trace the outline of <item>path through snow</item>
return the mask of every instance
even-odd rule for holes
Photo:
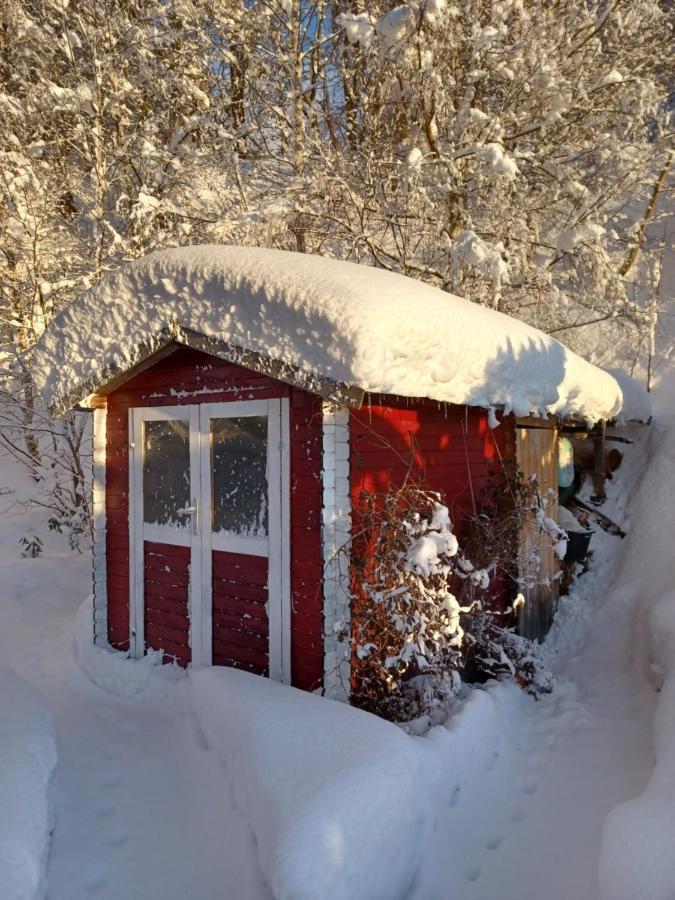
[[[17,508],[3,516],[0,534],[0,584],[2,592],[2,627],[0,631],[0,658],[44,694],[56,719],[59,759],[54,793],[55,823],[48,875],[48,900],[180,900],[220,900],[224,897],[260,900],[269,896],[259,872],[252,835],[234,806],[226,774],[214,756],[205,749],[181,685],[164,698],[146,702],[118,699],[95,687],[75,663],[73,648],[76,610],[89,589],[90,561],[86,556],[52,551],[37,559],[18,560],[18,539],[37,515]],[[16,484],[15,472],[4,483]]]
[[[604,820],[615,805],[642,792],[653,766],[652,731],[655,693],[641,670],[636,603],[612,603],[616,593],[625,585],[626,572],[618,575],[625,543],[600,531],[594,536],[594,561],[590,572],[578,581],[573,595],[564,600],[546,647],[549,664],[557,676],[556,691],[536,702],[515,688],[495,697],[503,704],[504,731],[491,768],[464,790],[448,795],[432,841],[426,853],[410,900],[569,900],[598,900],[597,870]],[[622,481],[636,490],[650,444],[636,449],[622,472]],[[630,530],[629,501],[615,493],[606,510]]]

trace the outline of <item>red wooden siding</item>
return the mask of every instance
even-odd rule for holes
[[[292,633],[291,652],[292,684],[307,690],[312,690],[322,685],[323,676],[323,563],[321,539],[321,522],[323,498],[322,477],[322,405],[320,399],[294,389],[291,394],[290,462],[291,476],[291,553]]]
[[[260,675],[268,675],[268,619],[266,607],[267,600],[268,558],[241,555],[223,552],[212,552],[213,608],[213,633],[212,644],[214,665],[228,665],[249,670]]]
[[[146,649],[165,650],[164,662],[175,661],[184,666],[190,663],[188,593],[190,559],[191,553],[189,548],[155,543],[144,542],[144,583],[145,601],[144,620]]]
[[[126,650],[129,646],[128,408],[285,397],[290,399],[290,422],[292,605],[292,632],[291,636],[292,680],[296,686],[311,689],[321,683],[323,662],[322,631],[322,559],[320,537],[322,491],[321,476],[322,422],[320,400],[304,392],[267,377],[196,351],[180,348],[135,377],[108,396],[107,437],[107,482],[106,487],[108,578],[108,637],[113,646]],[[251,668],[266,666],[259,655],[246,661]]]
[[[490,469],[499,467],[500,458],[505,459],[514,455],[514,434],[512,417],[506,417],[495,430],[489,428],[487,413],[481,409],[384,396],[371,396],[360,411],[352,413],[350,419],[350,486],[356,531],[358,527],[358,510],[364,493],[383,493],[390,483],[401,484],[411,466],[414,474],[422,476],[428,487],[442,493],[449,508],[455,529],[461,539],[462,525],[487,482]]]

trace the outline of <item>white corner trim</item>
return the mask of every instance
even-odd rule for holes
[[[351,506],[349,472],[349,410],[328,402],[323,402],[323,505],[322,538],[324,569],[324,596],[323,619],[324,649],[324,694],[332,699],[348,701],[349,697],[351,645],[349,639],[350,604],[349,583],[349,552],[344,552],[351,538]],[[344,633],[345,640],[338,640],[338,632]]]
[[[92,549],[93,565],[93,640],[96,645],[108,646],[107,630],[107,574],[106,551],[106,431],[107,411],[105,407],[93,409],[92,442],[93,545]]]

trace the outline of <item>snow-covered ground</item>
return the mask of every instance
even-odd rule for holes
[[[603,900],[619,900],[617,884],[646,883],[642,869],[649,847],[639,838],[654,809],[654,797],[669,803],[673,748],[668,682],[660,695],[655,688],[671,674],[666,661],[671,645],[654,646],[648,639],[649,610],[672,592],[672,538],[675,494],[670,473],[675,462],[675,418],[662,410],[645,443],[630,450],[606,508],[629,532],[624,542],[597,531],[593,566],[562,605],[545,651],[558,679],[555,692],[536,701],[512,685],[500,684],[475,693],[450,724],[421,737],[399,736],[410,741],[428,811],[409,900],[598,900],[601,856]],[[54,790],[54,829],[48,873],[48,900],[103,898],[264,900],[269,897],[251,827],[262,833],[265,811],[238,810],[226,769],[202,736],[186,678],[156,677],[146,669],[132,676],[113,665],[107,669],[84,654],[83,667],[98,673],[100,684],[135,696],[116,696],[93,683],[75,659],[74,640],[78,609],[89,588],[89,559],[65,552],[58,536],[45,536],[46,551],[39,559],[19,559],[18,539],[41,515],[15,505],[0,517],[0,659],[43,693],[56,721],[59,759]],[[650,870],[658,869],[674,844],[672,806],[662,805],[661,840]],[[6,508],[30,485],[5,460],[4,483],[18,493],[0,498]],[[624,894],[644,900],[672,898],[652,881],[648,892]],[[294,896],[331,900],[317,885],[307,883]],[[655,766],[653,727],[656,703],[659,765]],[[215,751],[219,741],[216,726],[205,729]],[[283,779],[283,760],[275,759],[273,779]],[[395,900],[391,893],[380,897],[371,886],[368,900]],[[341,805],[333,804],[329,815],[345,816]],[[657,618],[668,641],[667,615]],[[271,781],[257,795],[280,788]]]
[[[58,763],[53,791],[54,827],[48,871],[48,900],[83,900],[90,897],[131,900],[220,900],[223,896],[266,899],[269,895],[257,868],[253,839],[239,812],[234,808],[230,786],[218,760],[206,750],[182,686],[135,700],[118,698],[93,685],[75,660],[74,637],[78,610],[90,587],[90,559],[64,551],[59,537],[45,535],[46,553],[36,559],[19,559],[18,538],[40,520],[40,511],[15,507],[1,516],[0,537],[0,659],[43,693],[57,723]],[[18,494],[2,497],[5,509],[29,487],[21,472],[3,460],[4,485],[17,489]]]

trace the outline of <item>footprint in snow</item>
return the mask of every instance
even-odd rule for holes
[[[116,759],[120,756],[120,752],[119,748],[114,747],[110,747],[105,750],[104,755],[106,759],[111,761]]]
[[[463,870],[463,874],[466,880],[472,883],[476,882],[480,876],[481,872],[480,867],[476,866],[466,866]]]
[[[495,767],[498,761],[500,756],[499,751],[495,751],[488,761],[486,765],[486,771],[492,771]]]
[[[526,820],[526,814],[524,810],[519,807],[515,807],[512,811],[510,815],[510,821],[514,823],[520,823]]]
[[[108,835],[107,840],[108,845],[112,847],[118,847],[123,845],[127,841],[128,837],[124,831],[120,830],[114,830]]]
[[[119,728],[119,732],[122,736],[127,737],[137,736],[139,733],[138,727],[128,722],[123,722]]]
[[[484,846],[486,850],[497,850],[501,845],[503,841],[503,837],[500,835],[492,835],[485,841]]]
[[[112,804],[108,803],[102,803],[96,807],[95,811],[96,817],[105,817],[110,816],[114,812],[115,808]]]
[[[538,778],[532,777],[522,782],[520,786],[520,790],[522,793],[530,795],[536,793],[539,787],[540,782]]]
[[[457,785],[453,790],[449,800],[449,804],[450,808],[455,807],[459,801],[460,796],[461,792],[461,788]]]
[[[592,723],[590,718],[587,714],[583,713],[575,718],[571,723],[571,727],[573,731],[578,731],[589,726]]]
[[[106,787],[115,787],[121,785],[122,781],[122,778],[120,774],[115,772],[108,772],[103,776],[102,783]]]
[[[87,891],[92,893],[97,891],[105,886],[110,875],[110,870],[108,866],[103,864],[92,864],[85,873],[83,885]]]

